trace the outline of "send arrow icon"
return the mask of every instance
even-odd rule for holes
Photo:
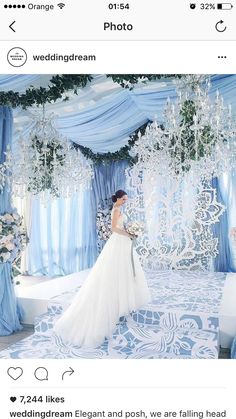
[[[70,367],[69,370],[65,371],[62,376],[62,380],[64,380],[64,378],[65,374],[69,374],[70,377],[75,371]]]
[[[10,29],[14,32],[16,32],[14,28],[13,27],[14,23],[15,25],[15,21],[13,21],[9,26]]]

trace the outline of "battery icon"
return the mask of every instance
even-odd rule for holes
[[[233,7],[234,6],[230,3],[218,3],[217,5],[217,9],[224,10],[231,10]]]

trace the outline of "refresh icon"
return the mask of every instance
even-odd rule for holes
[[[228,27],[224,25],[224,21],[222,20],[221,20],[216,23],[215,28],[218,32],[225,32],[227,28]]]

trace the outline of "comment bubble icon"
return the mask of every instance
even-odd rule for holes
[[[42,367],[38,367],[34,372],[35,378],[40,381],[47,381],[48,379],[48,370],[46,368]]]

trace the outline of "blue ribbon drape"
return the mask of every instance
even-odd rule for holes
[[[3,336],[8,335],[22,328],[19,321],[19,310],[17,306],[14,289],[11,278],[11,263],[1,263],[0,266],[0,335]],[[3,163],[5,159],[4,153],[6,150],[8,144],[10,144],[12,136],[12,113],[10,109],[6,107],[0,107],[0,162]],[[11,197],[9,192],[5,187],[3,191],[0,195],[0,214],[11,211]]]

